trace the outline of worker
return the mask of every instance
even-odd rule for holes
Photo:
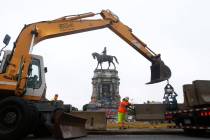
[[[126,129],[125,124],[127,112],[127,108],[131,105],[129,102],[129,97],[124,97],[126,98],[123,98],[119,105],[118,112],[118,125],[119,129]]]
[[[54,98],[53,100],[56,101],[58,100],[58,94],[56,94],[55,93]]]

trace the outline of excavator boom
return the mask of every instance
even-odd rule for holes
[[[78,33],[88,31],[99,29],[106,28],[106,27],[110,29],[120,37],[152,63],[151,70],[151,81],[148,83],[154,83],[169,79],[171,75],[170,69],[164,64],[159,55],[157,55],[147,47],[145,43],[139,39],[133,34],[131,29],[120,21],[118,17],[108,10],[102,10],[100,14],[103,17],[100,19],[86,19],[84,18],[91,17],[98,15],[93,13],[88,13],[72,16],[67,16],[56,19],[55,20],[38,22],[27,25],[23,28],[16,41],[12,52],[13,52],[10,58],[10,62],[7,68],[5,73],[0,74],[0,81],[11,82],[17,82],[12,85],[4,86],[0,85],[0,89],[15,91],[15,94],[19,96],[23,95],[26,84],[28,73],[28,69],[30,65],[31,61],[30,51],[34,45],[43,40],[50,38],[66,35]]]
[[[151,81],[146,84],[151,84],[163,81],[169,79],[171,75],[171,72],[168,66],[166,66],[162,60],[161,61],[160,55],[155,54],[151,49],[149,49],[145,43],[139,39],[133,34],[131,29],[118,20],[117,15],[116,17],[113,13],[105,11],[103,11],[102,10],[101,15],[104,19],[112,18],[113,22],[114,21],[109,27],[110,29],[125,41],[136,50],[152,63],[151,70]],[[115,19],[113,18],[114,16],[115,18]]]

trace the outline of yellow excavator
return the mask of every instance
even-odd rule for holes
[[[71,109],[70,105],[66,105],[61,101],[50,101],[45,98],[46,88],[45,77],[44,75],[47,70],[44,66],[42,57],[38,55],[32,55],[32,47],[43,40],[56,37],[104,28],[108,28],[116,34],[136,50],[148,60],[151,62],[151,81],[147,84],[151,84],[170,79],[171,72],[161,59],[159,54],[155,54],[152,50],[148,48],[146,44],[136,37],[132,32],[131,28],[123,24],[115,14],[108,10],[102,10],[99,14],[92,13],[88,13],[70,16],[66,16],[53,20],[37,22],[25,26],[20,33],[14,44],[12,51],[1,50],[4,54],[0,68],[0,139],[12,140],[15,139],[20,139],[32,132],[36,136],[41,136],[48,133],[63,139],[68,138],[72,138],[86,135],[84,128],[85,119],[75,117],[67,114]],[[10,36],[6,35],[4,41],[3,41],[7,47],[10,40]],[[100,14],[102,18],[94,19],[89,19],[89,17],[93,17]]]

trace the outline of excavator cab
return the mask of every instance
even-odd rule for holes
[[[160,55],[156,55],[158,56],[153,60],[155,60],[152,64],[150,68],[151,70],[151,81],[145,84],[152,84],[157,83],[162,81],[167,80],[171,77],[171,72],[170,68],[166,65],[164,63],[160,58]]]

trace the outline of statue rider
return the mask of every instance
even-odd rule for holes
[[[104,49],[102,52],[103,56],[107,55],[107,51],[105,46]]]

